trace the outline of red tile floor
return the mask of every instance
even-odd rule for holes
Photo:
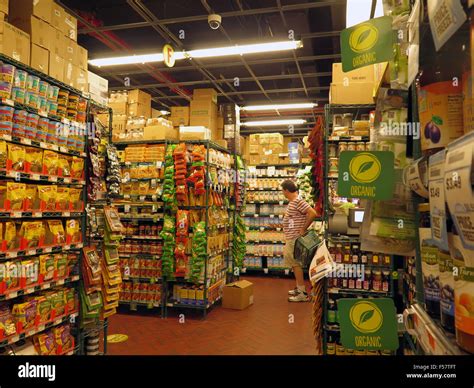
[[[127,342],[117,343],[109,343],[107,353],[111,355],[312,355],[316,354],[314,340],[311,327],[311,303],[288,303],[287,298],[287,291],[294,287],[294,280],[268,277],[249,277],[245,279],[254,283],[254,304],[243,311],[224,309],[220,306],[216,306],[211,310],[206,319],[202,319],[202,315],[198,315],[186,310],[178,311],[185,314],[185,323],[179,323],[178,313],[170,313],[168,318],[164,319],[152,314],[124,313],[113,316],[109,321],[109,334],[125,334],[129,336]]]

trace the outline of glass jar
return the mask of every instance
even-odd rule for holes
[[[374,270],[376,271],[373,271],[372,282],[372,289],[375,291],[381,291],[382,287],[382,271],[378,270]]]
[[[336,245],[335,262],[338,263],[342,263],[343,257],[343,249],[342,244],[339,243],[337,244]]]
[[[372,286],[372,273],[371,269],[366,269],[364,272],[363,290],[370,290]]]
[[[355,264],[359,263],[360,257],[360,252],[359,245],[357,244],[353,244],[352,247],[352,263]]]
[[[356,143],[352,142],[349,142],[348,144],[347,151],[354,151],[358,150],[356,148]]]
[[[382,271],[382,291],[387,292],[389,291],[390,279],[390,272],[389,270],[386,270]]]

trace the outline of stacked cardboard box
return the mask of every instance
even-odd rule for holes
[[[282,134],[276,133],[263,133],[259,134],[254,134],[249,136],[249,165],[261,165],[265,164],[274,165],[280,164],[282,158],[280,155],[285,153],[284,146],[284,139]]]
[[[184,126],[188,126],[190,121],[190,107],[188,106],[175,106],[171,107],[171,112],[170,121],[172,121],[173,125],[173,126],[178,127],[182,125]]]
[[[57,79],[72,87],[76,88],[84,92],[88,92],[88,76],[87,67],[88,55],[87,50],[77,44],[77,20],[59,5],[50,0],[15,0],[10,2],[9,11],[9,21],[15,26],[30,35],[31,39],[28,48],[31,66],[36,69]]]
[[[211,132],[211,138],[216,137],[217,125],[217,93],[214,89],[209,88],[205,89],[194,89],[193,95],[193,99],[190,104],[189,111],[189,126],[202,126],[208,128]]]
[[[30,37],[27,33],[4,21],[0,21],[0,51],[1,53],[27,65],[30,65]]]
[[[88,87],[91,98],[95,101],[103,105],[108,106],[108,80],[99,76],[92,72],[88,71]]]

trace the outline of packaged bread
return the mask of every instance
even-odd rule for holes
[[[43,164],[45,171],[46,175],[57,176],[58,174],[58,154],[55,152],[47,150],[45,150],[43,154]]]
[[[71,167],[71,158],[66,155],[59,155],[58,158],[58,166],[61,170],[61,176],[64,177],[70,177],[72,176]]]
[[[84,158],[74,157],[72,158],[71,167],[71,177],[73,178],[80,179],[83,177],[84,165]]]
[[[8,158],[11,162],[11,168],[12,170],[21,172],[25,170],[26,155],[25,151],[25,147],[15,144],[8,144]]]
[[[40,221],[35,221],[33,222],[23,222],[20,229],[20,237],[24,238],[27,242],[27,248],[37,248],[40,244],[41,241],[44,241],[45,235],[45,229],[43,223]]]
[[[32,173],[42,173],[43,161],[43,150],[32,147],[25,147],[25,159],[27,163],[28,167],[28,171]]]
[[[25,210],[39,210],[40,208],[39,198],[38,193],[38,189],[37,185],[26,185],[25,192],[25,200],[26,198]]]
[[[23,201],[25,197],[25,192],[26,186],[24,183],[12,182],[7,182],[7,198],[10,202],[10,209],[14,211],[19,211],[23,209]]]
[[[49,230],[53,238],[53,242],[55,245],[58,244],[62,244],[66,243],[66,238],[64,229],[63,224],[61,220],[48,220],[47,222]]]
[[[69,194],[69,188],[67,187],[62,186],[58,186],[56,190],[56,209],[61,211],[65,211],[69,209],[69,199],[70,201]]]
[[[46,211],[55,211],[56,209],[56,200],[57,186],[53,185],[38,185],[38,195],[40,200],[44,202],[44,206],[43,210]]]
[[[39,258],[39,271],[42,276],[44,281],[48,281],[54,278],[54,274],[56,269],[56,264],[55,257],[52,255],[41,255]]]
[[[19,240],[17,234],[17,227],[15,222],[5,222],[5,228],[4,239],[6,243],[7,249],[8,250],[14,250],[19,248]]]
[[[71,239],[71,243],[73,244],[82,242],[82,235],[80,231],[80,225],[78,220],[71,219],[66,221],[66,233]]]

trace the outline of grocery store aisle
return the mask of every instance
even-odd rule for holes
[[[311,303],[287,303],[287,291],[294,287],[294,280],[263,277],[249,277],[248,280],[254,283],[254,305],[242,311],[224,309],[218,306],[213,309],[205,321],[197,315],[188,316],[186,311],[179,311],[185,314],[185,323],[179,323],[178,315],[174,314],[166,319],[162,319],[156,315],[118,314],[112,317],[109,322],[109,334],[125,334],[130,337],[126,342],[108,344],[108,354],[113,355],[311,355],[315,354],[315,344],[311,327]]]

